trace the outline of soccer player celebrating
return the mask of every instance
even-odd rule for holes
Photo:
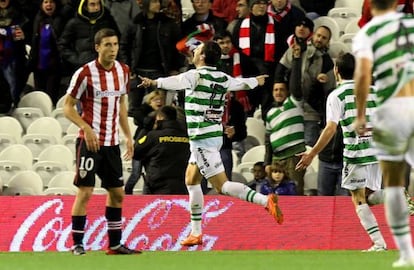
[[[106,254],[110,255],[127,254],[139,254],[140,251],[131,250],[120,243],[122,232],[122,203],[124,196],[122,170],[122,163],[120,154],[118,125],[120,125],[127,141],[127,151],[125,155],[126,160],[132,158],[133,152],[133,142],[127,119],[127,111],[125,101],[125,95],[129,87],[129,68],[116,60],[119,47],[116,32],[111,29],[102,29],[95,34],[95,48],[99,58],[86,64],[75,72],[70,83],[64,105],[64,112],[66,117],[80,128],[79,135],[76,144],[76,176],[73,183],[79,188],[72,209],[72,236],[74,244],[72,251],[74,255],[82,255],[86,253],[83,244],[84,229],[86,221],[86,209],[95,185],[95,173],[101,178],[103,187],[108,191],[105,214],[107,221],[109,244]],[[80,101],[82,115],[79,115],[74,107]]]
[[[147,87],[151,86],[168,90],[185,90],[185,111],[188,133],[190,140],[190,148],[191,154],[186,172],[186,183],[189,194],[189,200],[191,216],[191,234],[180,243],[185,246],[199,245],[203,243],[201,227],[204,200],[200,183],[203,176],[209,181],[218,192],[235,197],[264,206],[280,225],[283,221],[283,216],[278,204],[278,198],[275,193],[268,196],[258,193],[241,183],[228,181],[219,152],[223,141],[223,128],[221,123],[224,107],[225,95],[227,91],[248,90],[264,84],[267,75],[261,75],[254,78],[234,78],[216,69],[216,65],[221,58],[221,50],[218,44],[212,41],[206,41],[198,46],[194,51],[193,62],[196,68],[178,75],[154,80],[142,77],[142,82],[139,86]]]

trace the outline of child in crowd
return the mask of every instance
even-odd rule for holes
[[[267,181],[265,169],[264,162],[260,161],[254,164],[252,169],[251,170],[252,174],[253,172],[254,179],[247,183],[248,186],[252,189],[258,191],[256,192],[260,192],[261,188],[262,185]]]
[[[296,185],[293,180],[290,179],[284,163],[282,162],[274,162],[271,166],[271,170],[268,176],[268,180],[265,181],[261,187],[260,192],[265,195],[273,193],[280,195],[296,195]]]

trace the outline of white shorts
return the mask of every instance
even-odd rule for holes
[[[195,148],[197,149],[192,149],[191,154],[189,159],[189,163],[195,163],[198,167],[202,175],[207,179],[220,173],[224,171],[224,167],[221,158],[220,152],[215,148]]]
[[[395,161],[402,161],[405,159],[409,162],[411,166],[414,166],[414,97],[403,98],[401,97],[395,97],[397,98],[392,98],[382,105],[378,107],[372,116],[371,121],[373,125],[373,145],[378,151],[378,160]]]
[[[370,164],[366,165],[350,164],[344,163],[342,174],[343,175],[342,180],[342,187],[349,190],[355,190],[357,189],[368,188],[374,191],[381,189],[382,176],[380,168],[378,163]]]

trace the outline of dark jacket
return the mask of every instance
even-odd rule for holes
[[[230,114],[229,120],[227,124],[229,126],[233,126],[235,130],[235,134],[231,139],[226,136],[226,134],[223,134],[223,142],[222,149],[232,149],[232,142],[240,141],[244,140],[247,136],[246,116],[244,110],[243,106],[234,98],[236,97],[231,97],[229,101],[230,105],[230,110],[229,114]]]
[[[153,126],[155,121],[155,112],[153,108],[147,103],[143,102],[139,107],[131,109],[128,113],[128,116],[133,117],[134,121],[134,123],[137,127],[134,137],[134,139],[137,139],[141,132],[145,129],[146,131],[145,135],[148,131],[153,130]]]
[[[49,24],[52,30],[52,36],[51,41],[49,45],[51,50],[51,56],[49,66],[51,68],[58,68],[61,61],[60,54],[58,50],[57,43],[59,37],[63,30],[64,26],[64,20],[60,14],[60,10],[56,10],[56,14],[51,17],[47,16],[43,11],[39,11],[36,16],[34,20],[33,27],[33,35],[31,43],[30,59],[29,57],[30,64],[29,66],[32,70],[35,69],[37,64],[39,60],[40,40],[40,31],[44,25]]]
[[[157,37],[158,47],[160,48],[161,64],[163,69],[162,71],[167,75],[174,70],[178,70],[183,64],[183,59],[178,52],[175,46],[181,36],[179,27],[172,19],[165,16],[165,15],[161,13],[156,15],[156,19],[158,20]],[[129,25],[125,35],[121,37],[120,48],[120,60],[128,64],[133,72],[137,73],[138,65],[140,58],[142,55],[143,41],[143,30],[145,29],[146,21],[146,17],[140,12],[134,19],[132,24]]]
[[[186,194],[187,190],[185,184],[185,173],[190,153],[188,136],[180,123],[177,120],[157,121],[158,129],[150,131],[145,135],[138,139],[135,146],[134,159],[142,161],[146,170],[145,184],[149,190],[149,194]]]
[[[343,162],[343,151],[344,147],[343,140],[343,136],[341,127],[338,123],[337,130],[334,136],[326,146],[318,155],[319,160],[326,162],[332,163],[332,162],[336,163],[340,163]]]
[[[86,10],[86,1],[82,0],[79,4],[81,7],[76,16],[68,21],[60,38],[58,44],[64,62],[69,65],[68,72],[71,73],[86,63],[91,61],[97,57],[94,44],[94,36],[99,29],[108,28],[114,29],[119,35],[119,31],[116,23],[108,10],[104,6],[103,1],[101,1],[101,6],[102,8],[99,14],[95,15],[88,14]]]
[[[278,62],[288,48],[288,44],[287,41],[288,37],[294,33],[296,22],[305,17],[304,12],[299,8],[293,5],[291,9],[281,21],[282,22],[275,22],[275,42],[276,46],[275,53],[275,61]]]

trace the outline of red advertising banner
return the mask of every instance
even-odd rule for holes
[[[350,197],[300,197],[294,196],[280,197],[280,203],[286,219],[283,225],[278,225],[263,207],[225,196],[205,196],[205,205],[203,217],[203,245],[187,248],[181,246],[179,242],[188,235],[191,229],[187,196],[142,196],[126,196],[124,203],[123,218],[124,229],[123,234],[123,242],[130,247],[145,250],[166,250],[170,251],[185,250],[294,250],[317,249],[327,250],[332,249],[364,249],[372,246],[369,238],[359,222]],[[71,234],[71,208],[74,196],[18,196],[14,197],[0,196],[0,251],[68,251],[72,245]],[[97,250],[106,249],[107,245],[105,210],[105,195],[94,195],[90,202],[84,241],[86,250]],[[372,208],[376,216],[382,232],[390,249],[395,247],[385,222],[382,205]]]

